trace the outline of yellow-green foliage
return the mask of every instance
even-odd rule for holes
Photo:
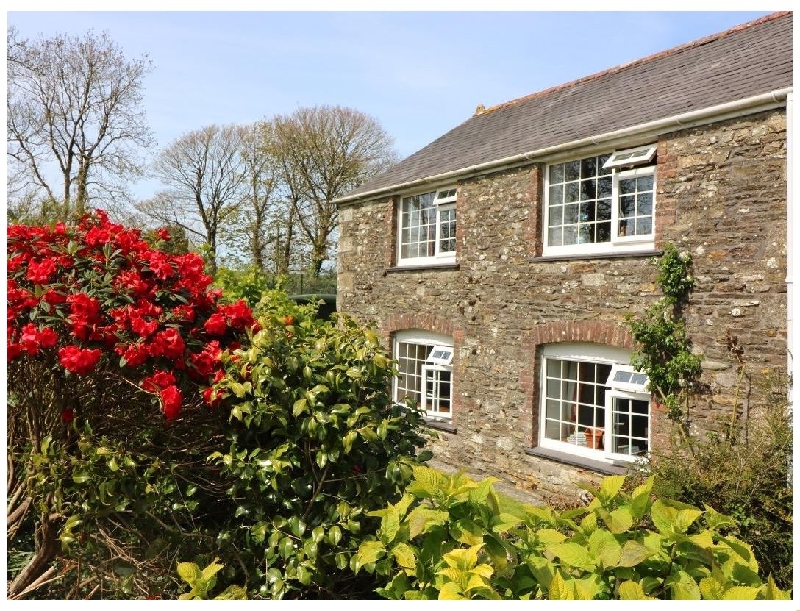
[[[703,510],[668,499],[653,500],[651,479],[627,495],[623,490],[624,476],[607,477],[599,489],[586,488],[595,496],[589,506],[560,512],[548,507],[510,505],[495,493],[491,478],[477,483],[462,475],[448,476],[422,466],[414,466],[414,478],[400,501],[374,513],[383,520],[376,536],[365,540],[351,561],[351,569],[384,577],[385,583],[377,592],[389,599],[745,599],[788,599],[769,576],[765,584],[758,576],[758,565],[748,544],[726,533],[735,524],[731,519],[706,506]]]
[[[190,591],[179,596],[180,600],[204,600],[209,598],[209,593],[216,584],[218,572],[225,567],[218,562],[218,557],[208,565],[202,569],[195,563],[187,562],[180,562],[177,567],[177,572],[181,579],[191,587]],[[220,594],[214,597],[215,600],[243,600],[247,599],[246,592],[241,586],[231,585]]]

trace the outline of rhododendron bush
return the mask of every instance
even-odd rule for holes
[[[100,211],[85,216],[76,226],[9,226],[7,237],[8,450],[13,459],[9,480],[9,532],[11,536],[32,518],[31,490],[44,497],[46,507],[39,507],[38,536],[34,559],[40,554],[45,564],[30,571],[40,575],[48,558],[53,556],[58,536],[68,544],[76,523],[64,531],[66,517],[80,515],[84,537],[90,516],[108,506],[112,497],[118,511],[131,511],[135,502],[142,516],[157,507],[187,509],[171,497],[184,494],[199,471],[191,463],[203,464],[226,416],[214,413],[220,397],[211,398],[211,385],[222,376],[220,356],[225,349],[238,346],[257,325],[246,303],[222,304],[220,291],[210,287],[212,278],[204,273],[202,259],[198,254],[170,255],[152,246],[139,231],[110,222],[106,214]],[[32,578],[22,573],[9,590],[18,593]],[[156,246],[170,237],[165,230],[156,234]],[[175,463],[183,465],[182,481],[176,478]]]
[[[7,326],[8,360],[39,357],[43,361],[54,354],[67,375],[86,376],[99,368],[112,369],[159,401],[166,419],[177,418],[184,398],[179,381],[208,386],[217,371],[220,348],[235,342],[244,330],[254,325],[252,313],[243,301],[227,305],[219,305],[220,290],[209,290],[212,279],[203,273],[203,258],[193,253],[175,257],[150,247],[137,230],[111,223],[102,211],[83,218],[77,227],[45,227],[11,226],[8,231],[8,322]]]

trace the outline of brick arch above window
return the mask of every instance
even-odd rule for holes
[[[458,334],[456,327],[452,320],[425,313],[409,313],[389,316],[384,327],[384,332],[388,335],[401,331],[412,329],[417,329],[452,337],[455,339]]]
[[[535,350],[539,345],[566,342],[575,342],[594,343],[622,348],[633,349],[635,344],[633,338],[628,329],[617,323],[593,320],[595,321],[559,321],[537,325],[532,329],[529,335],[529,343],[535,355]]]

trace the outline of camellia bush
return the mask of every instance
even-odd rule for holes
[[[221,584],[243,584],[250,598],[348,598],[375,597],[373,580],[368,576],[354,576],[348,567],[363,538],[376,529],[380,521],[368,513],[398,499],[412,474],[410,465],[424,461],[430,454],[417,451],[424,445],[421,412],[392,403],[390,391],[394,365],[373,331],[340,314],[332,322],[317,317],[314,305],[298,305],[279,291],[268,292],[256,310],[261,330],[254,334],[250,344],[223,357],[225,374],[214,387],[212,400],[225,402],[232,422],[226,450],[211,455],[222,476],[232,482],[226,493],[235,507],[233,519],[220,527],[220,547],[214,550],[227,569],[219,574]]]
[[[730,534],[736,522],[706,506],[704,510],[674,500],[654,498],[652,477],[629,494],[623,492],[624,476],[607,477],[599,489],[586,488],[595,496],[588,506],[559,512],[549,507],[533,507],[505,502],[493,490],[491,478],[477,483],[462,475],[449,476],[422,466],[414,466],[414,479],[399,501],[373,513],[383,521],[375,536],[365,538],[350,563],[353,570],[383,577],[384,582],[376,591],[388,599],[516,599],[579,600],[716,599],[729,600],[790,599],[789,594],[780,590],[770,576],[764,581],[758,576],[758,565],[750,545]]]
[[[197,520],[203,497],[214,499],[222,496],[222,485],[205,459],[217,447],[225,417],[215,412],[210,386],[223,375],[220,357],[224,349],[238,346],[257,325],[245,302],[222,305],[198,254],[170,255],[144,240],[140,232],[111,222],[101,210],[84,217],[76,226],[9,226],[7,239],[8,506],[9,598],[22,597],[38,590],[58,598],[90,596],[102,589],[105,596],[162,595],[147,588],[168,588],[175,543],[186,546],[202,535],[183,536]],[[156,239],[167,240],[170,234],[160,230]]]

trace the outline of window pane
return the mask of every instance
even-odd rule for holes
[[[577,204],[569,204],[564,207],[564,224],[573,224],[578,222],[579,208]]]
[[[598,164],[599,170],[601,175],[610,175],[613,171],[610,169],[603,169],[603,166],[608,159],[611,155],[607,153],[606,155],[602,155],[598,157]]]
[[[564,189],[563,183],[558,185],[551,185],[549,188],[549,201],[550,205],[564,202],[563,201],[563,197]]]
[[[601,200],[597,202],[597,220],[611,220],[611,199],[606,200]]]
[[[563,206],[554,206],[549,209],[549,222],[550,226],[553,226],[562,224],[562,218]]]
[[[637,199],[637,216],[650,216],[652,213],[652,193],[640,193]]]
[[[562,162],[561,164],[550,165],[549,176],[549,180],[550,184],[559,183],[564,182],[564,165]]]
[[[563,234],[563,245],[571,245],[576,244],[577,238],[577,227],[573,225],[571,226],[565,226]]]
[[[652,223],[650,218],[639,218],[636,222],[636,235],[648,235],[652,233]]]
[[[589,157],[581,161],[581,178],[590,178],[596,176],[597,172],[597,161],[596,157]]]
[[[596,199],[597,193],[596,180],[586,180],[581,182],[581,200],[592,200]]]
[[[636,192],[636,179],[619,179],[619,192],[622,194],[630,194]]]
[[[629,229],[629,225],[627,220],[623,220],[619,222],[619,226],[618,233],[620,237],[624,237],[628,235],[630,230],[630,235],[634,235],[633,228]]]
[[[598,180],[598,198],[610,198],[612,193],[612,179],[609,175],[609,177],[603,177]]]
[[[652,191],[654,183],[654,175],[640,176],[637,181],[638,182],[637,186],[639,191]]]
[[[611,226],[611,222],[605,222],[597,224],[597,234],[596,236],[597,242],[606,242],[610,241]]]
[[[595,209],[596,205],[593,201],[591,202],[583,202],[579,204],[579,218],[581,222],[591,222],[595,220]]]
[[[635,216],[636,203],[635,196],[621,196],[619,199],[620,204],[619,207],[619,213],[621,217],[630,217]]]
[[[578,201],[579,197],[579,183],[575,182],[571,183],[567,183],[565,187],[565,202],[574,202]]]
[[[581,161],[571,161],[564,164],[565,166],[565,181],[572,181],[576,180],[580,178],[580,171]]]
[[[550,228],[548,231],[548,246],[558,246],[562,245],[562,227],[557,227],[555,228]]]

